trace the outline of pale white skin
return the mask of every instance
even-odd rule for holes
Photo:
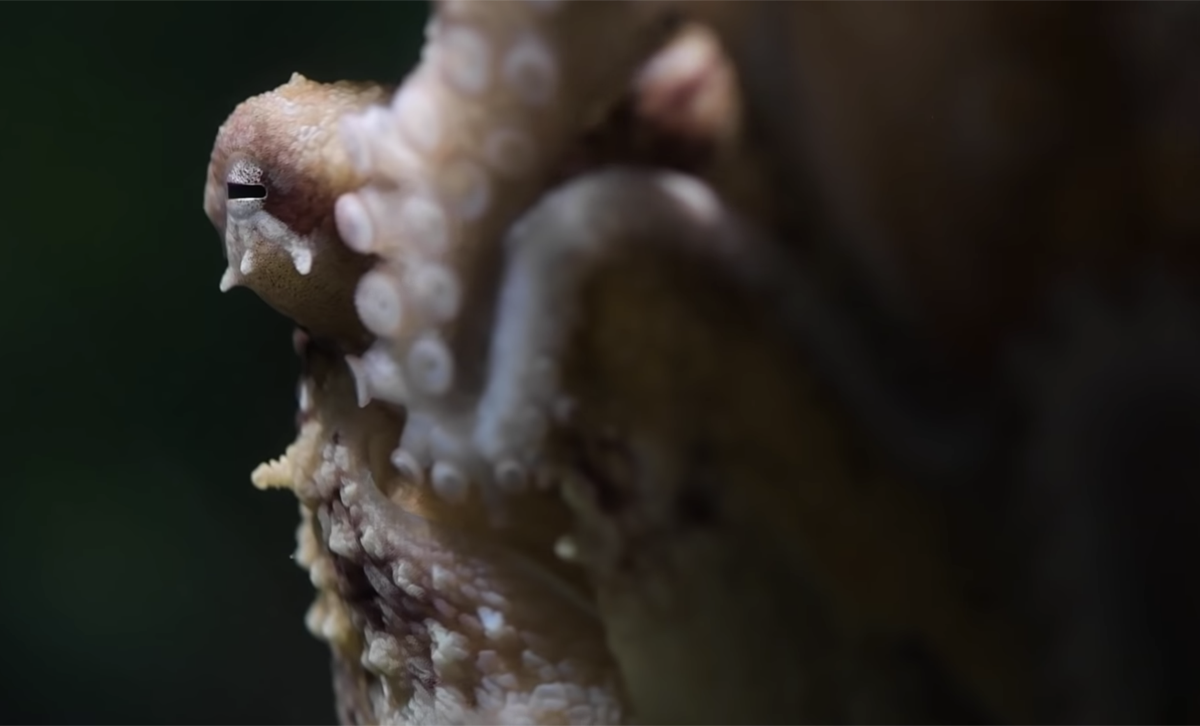
[[[462,499],[474,487],[489,500],[525,488],[531,477],[530,447],[547,429],[554,410],[555,363],[552,356],[525,359],[545,346],[513,346],[504,334],[481,347],[490,351],[489,375],[481,370],[475,316],[494,308],[485,281],[498,272],[495,263],[504,234],[543,192],[558,161],[581,132],[627,88],[641,63],[667,39],[660,26],[664,8],[660,3],[448,2],[437,5],[422,60],[387,105],[344,117],[340,134],[354,169],[369,183],[337,200],[336,225],[348,247],[380,257],[380,262],[358,282],[354,302],[362,322],[377,341],[356,365],[364,380],[365,396],[404,403],[419,425],[409,427],[395,454],[396,466],[425,477],[447,499]],[[503,393],[481,379],[520,369],[521,380],[506,381]],[[608,39],[620,35],[628,40],[615,47]]]
[[[377,402],[359,407],[349,372],[335,353],[319,351],[309,354],[302,404],[305,421],[298,439],[283,458],[260,467],[252,477],[259,487],[281,486],[292,489],[303,505],[296,561],[308,571],[319,596],[306,617],[310,632],[331,645],[337,669],[352,685],[336,689],[344,721],[411,724],[526,723],[618,723],[626,720],[616,671],[604,645],[603,631],[593,604],[552,559],[549,541],[532,551],[519,540],[546,523],[551,537],[556,517],[552,502],[524,502],[534,516],[512,537],[486,526],[469,506],[446,507],[390,466],[387,455],[402,422],[392,409]]]

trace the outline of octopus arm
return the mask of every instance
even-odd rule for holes
[[[575,180],[549,194],[510,232],[485,385],[478,403],[473,438],[475,453],[496,467],[505,462],[567,471],[562,487],[578,519],[571,555],[589,571],[635,713],[643,720],[838,720],[847,698],[832,695],[842,688],[887,688],[908,665],[891,638],[917,631],[949,671],[926,672],[924,688],[965,689],[1001,712],[1022,713],[1024,646],[1003,623],[976,612],[948,553],[970,551],[979,543],[945,527],[938,496],[879,473],[870,495],[850,484],[857,465],[842,436],[845,415],[826,397],[802,340],[814,338],[812,318],[831,313],[816,289],[805,305],[780,306],[782,290],[804,287],[808,279],[792,274],[751,226],[738,219],[702,181],[677,173],[610,168]],[[878,648],[881,672],[846,677],[822,666],[822,654]],[[717,660],[677,659],[688,641],[710,643]],[[878,693],[876,705],[903,698],[900,693]],[[893,702],[895,712],[931,705]],[[761,621],[774,624],[769,637],[756,629]],[[735,582],[737,607],[726,611]],[[755,661],[736,663],[735,651]]]

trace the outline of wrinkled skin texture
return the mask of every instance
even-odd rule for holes
[[[1188,6],[917,4],[441,3],[422,62],[396,91],[298,81],[238,108],[217,138],[205,208],[226,237],[232,271],[221,286],[246,285],[302,326],[301,435],[285,457],[254,472],[256,485],[290,487],[302,502],[299,558],[319,591],[308,626],[332,646],[340,718],[353,723],[1196,721],[1200,641],[1191,571],[1200,412],[1200,326],[1192,252],[1200,227],[1200,14]],[[262,252],[243,274],[244,235],[230,242],[228,201],[282,211],[256,229]],[[242,158],[282,184],[259,198]],[[711,32],[678,29],[689,17]]]

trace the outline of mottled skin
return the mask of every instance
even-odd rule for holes
[[[330,643],[338,677],[349,676],[348,686],[339,688],[339,708],[347,722],[460,723],[564,722],[616,723],[621,719],[622,701],[617,673],[604,646],[602,627],[579,572],[554,557],[553,546],[567,521],[562,502],[543,491],[518,498],[511,528],[493,529],[477,501],[448,507],[425,488],[399,475],[387,459],[403,423],[403,415],[378,401],[362,408],[356,403],[352,375],[339,355],[306,341],[301,346],[309,403],[298,439],[283,459],[261,467],[253,476],[257,485],[290,487],[302,503],[303,522],[298,533],[297,561],[309,570],[319,595],[306,619],[312,633]]]
[[[1199,233],[1196,200],[1200,12],[1114,6],[442,2],[424,58],[388,107],[346,116],[341,139],[362,185],[337,199],[333,218],[348,247],[374,255],[370,276],[336,274],[335,297],[296,286],[299,323],[357,284],[353,306],[375,339],[361,359],[326,346],[305,354],[327,372],[310,375],[308,439],[256,478],[293,487],[309,509],[301,550],[323,595],[309,626],[336,645],[340,715],[349,722],[487,721],[502,713],[462,668],[428,678],[439,616],[395,591],[431,574],[431,556],[478,563],[468,551],[517,548],[592,604],[605,640],[555,592],[515,586],[505,612],[544,612],[529,628],[581,635],[589,669],[546,672],[551,685],[621,678],[604,692],[626,717],[646,722],[1195,721],[1199,598],[1187,574],[1196,548],[1195,445],[1200,439],[1200,328],[1191,263]],[[642,66],[682,14],[712,28],[729,58],[663,77]],[[540,723],[562,718],[557,694],[503,681]],[[394,669],[390,638],[405,643],[415,672]],[[495,581],[521,580],[502,559],[482,558]],[[459,607],[477,594],[450,584],[445,596]],[[576,720],[612,718],[593,703]],[[414,513],[447,526],[453,537],[410,518]],[[390,579],[380,573],[405,562],[416,569]],[[384,548],[373,525],[396,531]],[[595,171],[608,160],[640,168]]]

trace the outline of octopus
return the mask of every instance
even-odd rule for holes
[[[252,474],[256,486],[289,488],[301,502],[297,557],[318,592],[306,625],[331,647],[338,714],[343,723],[732,723],[1189,721],[1200,717],[1200,591],[1187,573],[1196,546],[1200,357],[1196,256],[1200,219],[1200,12],[1187,5],[701,3],[440,0],[434,7],[420,63],[398,86],[293,79],[240,105],[217,133],[203,205],[226,245],[221,291],[245,286],[298,325],[294,343],[303,364],[296,443]]]

